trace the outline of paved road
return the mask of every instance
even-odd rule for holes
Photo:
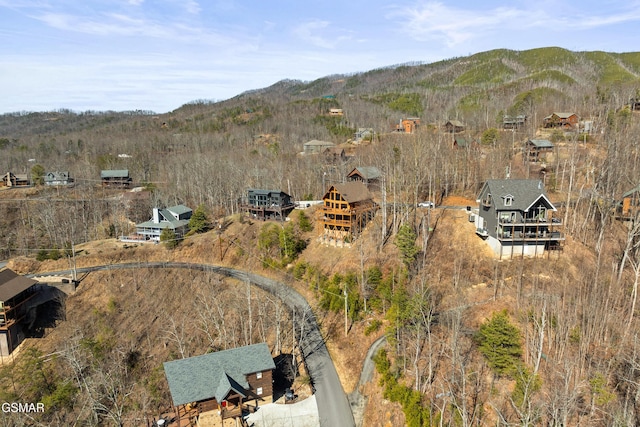
[[[140,268],[181,268],[215,273],[243,281],[247,281],[271,293],[282,300],[295,314],[297,320],[302,319],[299,341],[302,355],[305,359],[306,364],[315,392],[321,427],[354,427],[355,423],[352,411],[346,395],[343,389],[312,310],[305,298],[287,284],[245,271],[225,267],[202,264],[198,264],[174,262],[146,262],[103,265],[76,269],[78,274],[82,274],[95,271]],[[71,275],[71,270],[65,270],[56,272],[38,273],[37,276],[52,275]]]
[[[368,398],[361,393],[361,388],[370,381],[373,375],[375,365],[373,358],[379,349],[386,344],[386,336],[383,335],[372,344],[369,349],[363,365],[360,377],[355,389],[349,396],[355,420],[357,426],[362,426],[363,424],[364,412]]]

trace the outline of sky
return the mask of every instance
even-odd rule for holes
[[[557,46],[575,51],[640,52],[640,0],[560,0],[512,1],[305,0],[0,0],[0,113],[69,109],[77,112],[146,110],[164,114],[195,100],[218,101],[231,98],[245,91],[267,87],[283,79],[310,81],[333,74],[350,74],[393,65],[416,62],[427,63],[499,48],[522,50],[540,47]]]

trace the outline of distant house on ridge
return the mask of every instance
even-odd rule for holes
[[[553,143],[551,141],[544,139],[531,139],[526,142],[525,148],[529,161],[535,162],[539,160],[542,154],[542,156],[548,153],[553,153],[554,147]]]
[[[44,182],[45,186],[69,186],[74,184],[74,180],[68,171],[64,171],[60,172],[56,171],[57,172],[46,172],[44,176]]]
[[[16,174],[9,172],[3,176],[2,181],[3,185],[9,187],[26,187],[32,185],[28,174]]]
[[[373,166],[360,166],[353,169],[347,176],[347,181],[357,181],[361,182],[366,185],[369,190],[378,189],[380,185],[380,180],[382,177],[382,173],[377,167]]]
[[[303,144],[303,152],[306,154],[318,154],[324,152],[328,148],[334,147],[335,145],[334,143],[326,141],[315,140],[311,140]]]
[[[446,122],[444,126],[447,132],[452,133],[457,133],[461,132],[465,130],[465,125],[461,122],[458,120],[450,120]]]
[[[576,127],[579,122],[579,118],[577,114],[569,112],[555,112],[548,116],[543,119],[543,124],[545,128],[557,128],[572,129]]]
[[[101,183],[103,187],[108,188],[128,188],[132,185],[132,180],[129,175],[129,171],[125,169],[123,170],[101,170]]]

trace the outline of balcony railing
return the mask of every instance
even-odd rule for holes
[[[349,227],[353,224],[351,220],[340,220],[328,218],[327,219],[326,217],[322,219],[322,223],[326,225],[331,225],[338,226]]]
[[[564,234],[559,232],[527,232],[517,231],[512,233],[502,232],[504,233],[498,233],[497,239],[503,241],[560,241],[565,240]]]
[[[499,218],[498,222],[502,225],[545,225],[562,226],[562,220],[558,218],[519,218],[514,221],[510,218]]]

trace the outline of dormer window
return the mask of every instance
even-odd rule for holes
[[[512,195],[508,195],[504,197],[504,205],[507,206],[512,206],[513,201],[513,197]]]

